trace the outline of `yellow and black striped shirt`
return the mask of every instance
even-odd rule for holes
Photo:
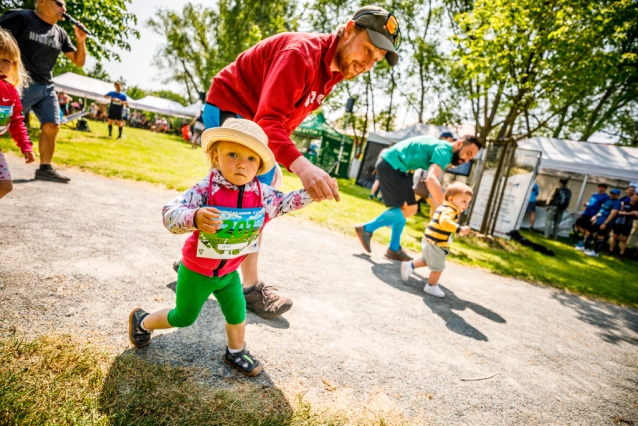
[[[458,223],[459,217],[459,210],[451,203],[445,200],[442,205],[437,208],[428,225],[425,231],[425,238],[429,241],[436,244],[440,247],[448,247],[450,236],[458,231],[460,227]]]

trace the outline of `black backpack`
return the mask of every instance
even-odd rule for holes
[[[79,118],[77,124],[76,129],[79,131],[90,131],[89,127],[88,122],[86,119],[82,118]]]
[[[558,192],[554,201],[554,205],[558,207],[558,208],[562,210],[567,209],[570,203],[571,197],[571,192],[567,187],[562,186],[557,189]]]

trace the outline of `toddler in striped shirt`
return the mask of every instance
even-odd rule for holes
[[[401,276],[404,282],[408,280],[414,269],[427,266],[430,270],[428,281],[424,288],[424,292],[436,297],[443,298],[445,293],[440,287],[438,282],[445,267],[445,260],[449,252],[449,245],[452,241],[453,235],[457,233],[462,236],[469,234],[470,230],[469,226],[462,226],[458,225],[459,215],[467,209],[473,195],[472,189],[464,183],[454,182],[447,187],[444,196],[444,203],[437,208],[426,228],[424,237],[422,241],[422,257],[406,262],[402,262],[401,269]]]

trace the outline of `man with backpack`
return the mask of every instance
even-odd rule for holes
[[[544,234],[546,238],[553,237],[551,238],[556,238],[558,229],[562,218],[563,213],[568,207],[570,203],[572,194],[570,190],[566,186],[568,180],[562,177],[559,181],[559,185],[555,190],[548,205],[548,211],[545,226],[545,230]]]

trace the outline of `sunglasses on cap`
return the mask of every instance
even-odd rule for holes
[[[384,27],[389,34],[389,35],[393,37],[393,45],[396,51],[400,45],[402,40],[398,21],[392,13],[388,13],[386,21]],[[359,17],[366,15],[384,15],[387,13],[380,11],[367,11],[369,12],[364,12],[352,18],[355,22]]]

